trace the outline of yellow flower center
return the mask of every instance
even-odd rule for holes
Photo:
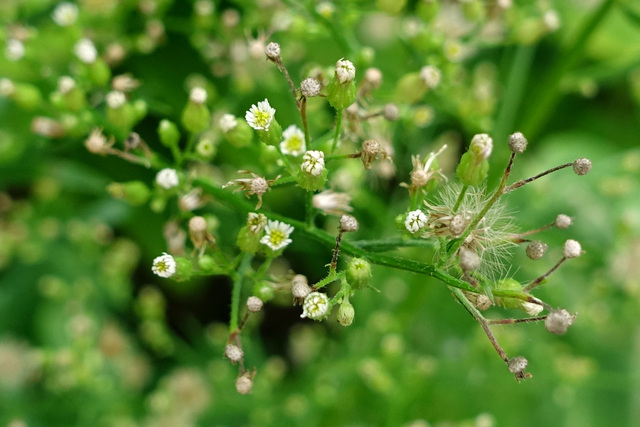
[[[286,238],[285,234],[279,230],[273,230],[270,234],[270,240],[273,245],[276,246],[280,245]]]
[[[302,146],[303,141],[302,140],[298,135],[294,135],[287,140],[286,143],[287,150],[291,151],[292,152],[296,151],[300,151]]]
[[[266,112],[262,111],[256,111],[254,115],[255,117],[255,121],[260,127],[264,127],[268,125],[270,117],[270,114]]]
[[[156,265],[156,269],[160,272],[165,272],[168,270],[168,266],[166,262],[162,261],[159,261]]]

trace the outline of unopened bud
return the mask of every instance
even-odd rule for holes
[[[347,326],[351,325],[354,319],[355,313],[354,308],[347,298],[340,305],[338,310],[337,317],[338,322],[343,326]]]
[[[205,218],[201,216],[193,216],[189,221],[189,235],[195,248],[199,248],[203,247],[207,240],[207,224]]]
[[[371,264],[367,260],[360,258],[353,258],[348,264],[346,272],[346,278],[348,283],[355,289],[360,289],[368,286],[372,275],[372,271]]]
[[[344,232],[353,232],[357,231],[359,226],[358,222],[356,218],[350,215],[345,214],[341,216],[340,221],[340,230]]]
[[[528,144],[527,140],[521,132],[517,132],[509,136],[508,140],[508,144],[510,149],[513,153],[519,154],[523,153],[526,149]]]
[[[530,259],[535,260],[541,259],[546,251],[548,246],[544,243],[539,241],[534,241],[529,243],[526,249],[526,254]]]
[[[294,298],[294,305],[303,301],[308,296],[311,291],[311,289],[308,283],[307,278],[303,275],[297,274],[292,280],[291,288],[292,294]]]
[[[263,301],[259,298],[255,296],[252,296],[247,299],[247,308],[249,312],[255,313],[260,312],[263,306]]]
[[[231,363],[235,364],[239,362],[243,359],[244,354],[242,349],[239,347],[233,344],[228,344],[225,348],[224,357],[228,358],[231,362]]]
[[[582,158],[575,160],[573,163],[573,168],[574,172],[578,175],[586,175],[591,169],[592,164],[590,160],[586,158]]]
[[[571,217],[568,216],[563,214],[559,214],[556,218],[554,225],[558,228],[561,229],[565,229],[572,225],[572,221]]]
[[[160,141],[164,146],[169,147],[176,147],[180,138],[180,133],[176,125],[172,122],[166,119],[160,121],[157,131]]]
[[[478,162],[488,159],[492,151],[493,145],[493,141],[491,137],[487,134],[476,134],[472,139],[471,144],[470,142],[469,152],[471,152]]]
[[[574,258],[580,256],[582,253],[581,244],[575,240],[570,239],[565,242],[563,249],[563,253],[564,257],[569,258]]]
[[[382,72],[377,68],[368,68],[365,72],[363,79],[365,83],[369,85],[373,88],[377,88],[381,85],[383,76]]]
[[[559,309],[561,310],[554,311],[549,314],[545,320],[545,328],[551,333],[560,335],[565,333],[572,324],[575,318],[575,315],[571,315],[568,311],[564,309]]]

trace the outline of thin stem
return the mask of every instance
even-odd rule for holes
[[[297,93],[295,85],[292,80],[289,74],[287,69],[280,58],[276,58],[278,59],[272,60],[277,66],[279,70],[283,73],[289,85],[295,101],[297,107],[300,111],[301,106],[300,101],[297,96]]]
[[[524,180],[520,180],[506,188],[503,193],[508,193],[527,184],[544,176],[562,169],[573,165],[573,162],[571,162],[552,168],[532,177],[528,178]]]
[[[544,321],[547,317],[546,315],[544,316],[534,317],[519,319],[487,319],[487,323],[490,325],[505,325],[509,324],[526,323]]]
[[[469,187],[469,185],[464,185],[461,190],[457,200],[454,206],[453,211],[455,213],[456,213],[460,206]]]
[[[345,272],[343,271],[336,273],[335,271],[331,272],[330,270],[330,272],[327,277],[326,277],[312,286],[313,291],[320,289],[337,280],[345,277]]]
[[[523,287],[523,292],[528,292],[538,286],[542,281],[556,270],[561,264],[567,260],[567,258],[563,257],[556,265],[551,268],[548,272],[541,276],[536,279],[532,282]]]
[[[280,144],[276,145],[276,149],[279,155],[282,160],[284,165],[289,171],[292,176],[295,176],[295,170],[294,170],[285,154],[281,151]]]
[[[362,240],[358,241],[353,241],[352,244],[360,248],[376,252],[380,252],[395,249],[401,247],[432,247],[436,244],[434,241],[423,239],[412,239],[408,240],[404,238],[390,238],[388,239]]]
[[[337,110],[336,113],[336,124],[334,136],[331,151],[330,153],[333,154],[337,146],[342,124],[341,125],[342,121],[343,111],[341,110]]]
[[[517,242],[525,242],[529,240],[522,239],[524,238],[523,237],[539,233],[540,232],[544,231],[554,226],[555,222],[543,226],[532,230],[531,230],[524,232],[511,235],[510,238],[511,239]]]
[[[307,101],[306,97],[303,96],[301,102],[299,106],[299,111],[300,111],[303,128],[305,139],[306,146],[309,147],[311,141],[309,131],[307,116],[306,111]]]
[[[239,311],[242,284],[245,278],[246,272],[250,267],[252,255],[246,253],[243,257],[239,267],[233,284],[231,304],[230,327],[230,334],[234,334],[238,327]]]
[[[305,194],[305,200],[306,204],[305,209],[305,223],[307,227],[312,227],[313,225],[314,212],[313,201],[313,192],[311,191],[306,191]]]
[[[330,270],[331,272],[335,272],[337,268],[337,264],[339,253],[343,232],[344,231],[340,230],[336,238],[336,244],[334,250],[333,248],[332,260],[330,266]]]

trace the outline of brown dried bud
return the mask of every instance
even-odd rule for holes
[[[526,254],[530,259],[535,260],[541,259],[546,251],[548,246],[544,243],[539,241],[534,241],[529,243],[526,249]]]
[[[350,215],[341,215],[340,222],[340,230],[344,232],[353,232],[357,231],[359,226],[358,222],[356,218]]]

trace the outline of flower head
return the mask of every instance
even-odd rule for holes
[[[205,103],[207,99],[207,93],[205,89],[201,87],[195,87],[191,89],[189,97],[190,101],[194,103],[194,104],[201,105]]]
[[[248,214],[247,224],[249,227],[249,229],[252,233],[257,234],[261,232],[265,227],[267,223],[267,219],[264,214],[252,212]]]
[[[164,168],[158,172],[156,176],[156,180],[157,184],[166,189],[170,189],[175,187],[179,185],[179,180],[178,175],[175,169],[169,168]]]
[[[323,172],[325,165],[324,156],[324,152],[315,150],[311,150],[306,152],[303,156],[303,161],[300,167],[302,171],[303,171],[313,176],[319,176]]]
[[[221,129],[224,133],[226,133],[234,129],[237,125],[237,120],[235,116],[231,114],[225,114],[220,118],[219,123],[219,125]]]
[[[289,237],[294,230],[294,227],[279,221],[273,221],[269,220],[265,228],[265,235],[261,238],[260,242],[275,251],[279,250],[289,245],[292,241]]]
[[[17,61],[23,58],[25,53],[25,49],[24,45],[20,40],[14,39],[9,39],[6,44],[5,55],[8,60],[13,61]]]
[[[248,124],[254,129],[268,131],[271,124],[274,119],[276,110],[270,106],[269,102],[266,98],[264,101],[258,102],[257,107],[254,103],[251,107],[250,110],[246,112],[245,117]]]
[[[432,65],[422,67],[420,71],[420,76],[423,81],[428,88],[432,89],[438,86],[440,82],[441,78],[441,71],[436,67]]]
[[[419,209],[408,213],[405,222],[405,226],[408,231],[412,233],[416,233],[425,226],[428,220],[427,216]]]
[[[335,74],[341,84],[349,83],[355,79],[356,70],[352,62],[344,59],[337,60]]]
[[[294,156],[298,156],[306,150],[306,146],[304,137],[304,133],[295,125],[291,125],[285,129],[283,133],[283,139],[280,144],[280,148],[283,154]]]
[[[75,44],[74,48],[74,52],[80,61],[86,64],[91,64],[95,62],[97,58],[97,52],[96,48],[94,44],[91,40],[86,38],[82,38]]]
[[[312,97],[318,96],[321,89],[321,84],[316,78],[310,77],[305,79],[301,82],[300,89],[302,95],[307,98]]]
[[[329,312],[331,307],[330,302],[326,294],[319,292],[312,292],[307,295],[304,301],[303,306],[303,312],[300,318],[305,318],[307,317],[314,320],[322,320]]]
[[[106,101],[108,106],[113,109],[117,109],[123,106],[126,102],[126,97],[124,93],[119,91],[113,90],[106,95]]]
[[[64,27],[73,25],[76,21],[79,13],[78,8],[74,3],[68,2],[63,2],[58,4],[51,14],[52,18],[57,25]]]
[[[157,275],[161,277],[168,278],[174,275],[176,271],[177,264],[174,258],[169,254],[163,251],[163,255],[155,258],[153,262],[152,268],[152,272]]]

